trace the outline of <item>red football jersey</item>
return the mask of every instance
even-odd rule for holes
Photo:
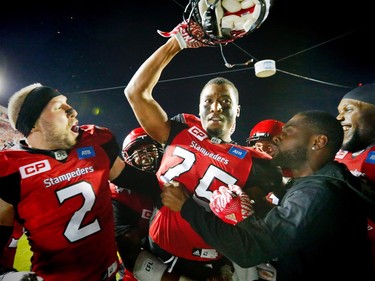
[[[191,127],[183,129],[174,136],[170,144],[166,147],[160,168],[157,173],[159,181],[161,176],[169,180],[175,180],[184,184],[197,203],[209,210],[209,204],[212,193],[222,185],[235,184],[243,187],[247,181],[252,167],[252,157],[256,152],[249,148],[233,144],[216,144],[215,140],[211,140],[207,134],[196,121],[188,122]],[[150,226],[150,236],[154,242],[163,249],[176,256],[191,260],[206,261],[218,259],[222,256],[209,245],[194,231],[186,220],[182,219],[180,213],[172,211],[168,208],[163,206],[156,214]],[[261,153],[259,157],[264,157],[265,153]]]
[[[361,178],[363,183],[365,187],[364,191],[374,198],[375,190],[375,146],[372,146],[364,150],[354,153],[342,150],[339,150],[336,155],[335,160],[346,165],[353,175]],[[373,256],[373,262],[375,268],[375,222],[369,219],[368,220],[368,235],[371,245]]]
[[[113,160],[113,151],[119,149],[112,146],[117,145],[112,134],[106,129],[93,126],[82,126],[79,140],[75,147],[69,151],[45,151],[28,149],[11,149],[0,153],[0,166],[5,168],[0,169],[0,195],[4,198],[18,198],[16,202],[11,202],[16,208],[18,217],[25,229],[33,253],[31,270],[35,272],[46,281],[114,280],[118,267],[117,249],[115,241],[113,216],[108,178],[111,164]]]
[[[152,215],[154,203],[152,199],[134,191],[114,185],[113,183],[110,183],[111,193],[112,199],[113,199],[119,202],[136,213],[133,218],[130,218],[122,223],[133,225],[137,227],[141,237],[147,237],[149,228],[149,221]],[[129,214],[124,214],[124,217],[129,216],[133,216],[133,212],[126,212]]]

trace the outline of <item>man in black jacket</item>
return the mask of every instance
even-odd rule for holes
[[[274,138],[277,148],[273,161],[275,165],[291,169],[294,177],[286,186],[287,191],[279,205],[275,207],[261,220],[251,215],[235,225],[227,224],[213,214],[204,210],[176,183],[171,183],[163,189],[162,198],[163,204],[175,211],[180,211],[183,218],[211,245],[230,259],[243,267],[249,267],[268,262],[276,271],[272,272],[274,280],[282,281],[305,280],[367,280],[374,277],[371,271],[369,249],[366,237],[366,215],[354,190],[358,183],[345,166],[334,161],[335,154],[340,148],[343,138],[343,130],[333,115],[320,111],[305,111],[295,115],[286,123],[281,134]],[[237,214],[242,209],[232,211]]]

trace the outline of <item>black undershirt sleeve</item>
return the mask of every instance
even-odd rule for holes
[[[2,254],[13,232],[13,226],[8,226],[0,225],[0,256],[2,256]],[[3,273],[10,271],[14,270],[12,269],[8,269],[4,268],[2,264],[0,259],[0,275]]]
[[[161,190],[156,176],[155,174],[149,172],[143,171],[128,164],[127,163],[125,167],[120,174],[116,179],[112,180],[112,183],[118,186],[125,187],[130,190],[132,190],[141,194],[153,198],[151,199],[156,199],[160,197]]]
[[[4,248],[9,240],[13,232],[13,226],[8,226],[0,225],[0,257],[2,253]]]
[[[120,148],[117,141],[115,137],[113,137],[110,141],[102,145],[103,149],[105,150],[110,160],[110,166],[112,167],[117,157],[118,157],[122,158],[122,154],[120,152]]]
[[[249,177],[246,184],[246,189],[252,186],[256,186],[260,188],[267,194],[272,191],[279,190],[282,186],[282,173],[280,168],[272,165],[270,160],[266,159],[256,158],[254,156],[252,166]]]

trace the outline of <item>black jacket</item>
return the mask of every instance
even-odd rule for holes
[[[181,214],[206,241],[230,259],[242,267],[251,267],[271,260],[277,270],[277,281],[305,280],[374,280],[375,276],[370,273],[370,258],[369,247],[367,243],[367,225],[366,216],[359,199],[352,188],[357,182],[344,165],[332,161],[311,176],[295,179],[286,186],[287,191],[279,206],[275,207],[262,219],[248,218],[234,226],[224,223],[212,213],[207,212],[190,199],[182,207]]]

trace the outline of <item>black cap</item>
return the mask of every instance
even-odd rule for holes
[[[343,96],[343,99],[352,99],[368,103],[374,105],[375,105],[375,84],[367,84],[353,89]]]

